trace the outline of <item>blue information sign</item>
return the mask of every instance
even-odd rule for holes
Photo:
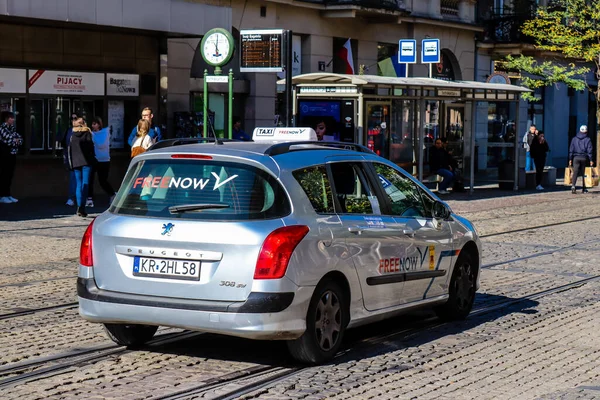
[[[416,40],[412,39],[403,39],[399,41],[398,63],[412,64],[417,62]]]
[[[422,42],[421,59],[421,63],[425,64],[428,63],[440,63],[440,39],[423,39]]]

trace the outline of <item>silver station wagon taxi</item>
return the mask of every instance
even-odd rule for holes
[[[184,139],[159,142],[152,149],[133,159],[119,191],[110,208],[90,224],[82,240],[77,288],[80,315],[87,320],[104,324],[109,337],[120,345],[140,345],[151,339],[160,325],[258,339],[286,340],[292,357],[304,363],[318,363],[328,360],[338,351],[346,329],[393,316],[419,306],[432,306],[441,319],[461,319],[469,315],[479,283],[480,241],[471,222],[452,213],[451,209],[406,172],[360,145],[317,141],[315,131],[309,128],[256,128],[252,143],[210,139],[201,144]]]

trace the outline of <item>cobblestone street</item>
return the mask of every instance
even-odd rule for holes
[[[463,193],[446,197],[455,212],[472,220],[483,240],[481,284],[471,316],[463,322],[443,323],[424,311],[348,331],[344,349],[330,364],[307,368],[292,365],[283,342],[254,341],[199,333],[130,350],[112,344],[99,324],[90,324],[78,316],[76,282],[80,240],[90,220],[77,217],[57,199],[25,200],[15,205],[0,205],[0,399],[159,399],[211,382],[229,374],[244,374],[270,365],[291,372],[239,397],[250,399],[600,399],[600,245],[600,191],[596,188],[587,195],[573,195],[561,187],[549,192],[507,192],[483,188],[471,196]],[[89,355],[112,347],[113,353],[38,376],[32,373],[57,366],[64,355],[89,350]],[[234,381],[184,398],[225,398],[240,382]],[[161,328],[156,338],[179,334],[180,330]],[[29,373],[30,379],[12,383],[11,379]],[[102,211],[106,205],[100,201],[94,212]]]

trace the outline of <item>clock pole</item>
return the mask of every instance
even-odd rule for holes
[[[228,80],[228,84],[229,88],[228,93],[229,91],[228,106],[229,110],[228,114],[228,121],[229,139],[232,139],[233,116],[233,79],[234,81],[233,73],[233,69],[229,69]]]
[[[204,71],[203,88],[203,93],[204,91],[203,97],[203,135],[204,137],[208,137],[207,123],[208,119],[208,109],[207,105],[208,97],[208,83],[207,81],[208,71],[206,68]]]

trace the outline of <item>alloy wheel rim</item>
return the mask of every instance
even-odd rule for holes
[[[341,316],[342,312],[340,303],[336,294],[331,291],[325,291],[317,303],[315,319],[315,331],[318,344],[323,351],[329,351],[336,345],[339,339],[342,326],[342,320]]]
[[[474,277],[472,271],[471,265],[467,263],[462,263],[459,268],[459,274],[456,280],[456,298],[459,308],[464,309],[468,307],[474,295]]]

